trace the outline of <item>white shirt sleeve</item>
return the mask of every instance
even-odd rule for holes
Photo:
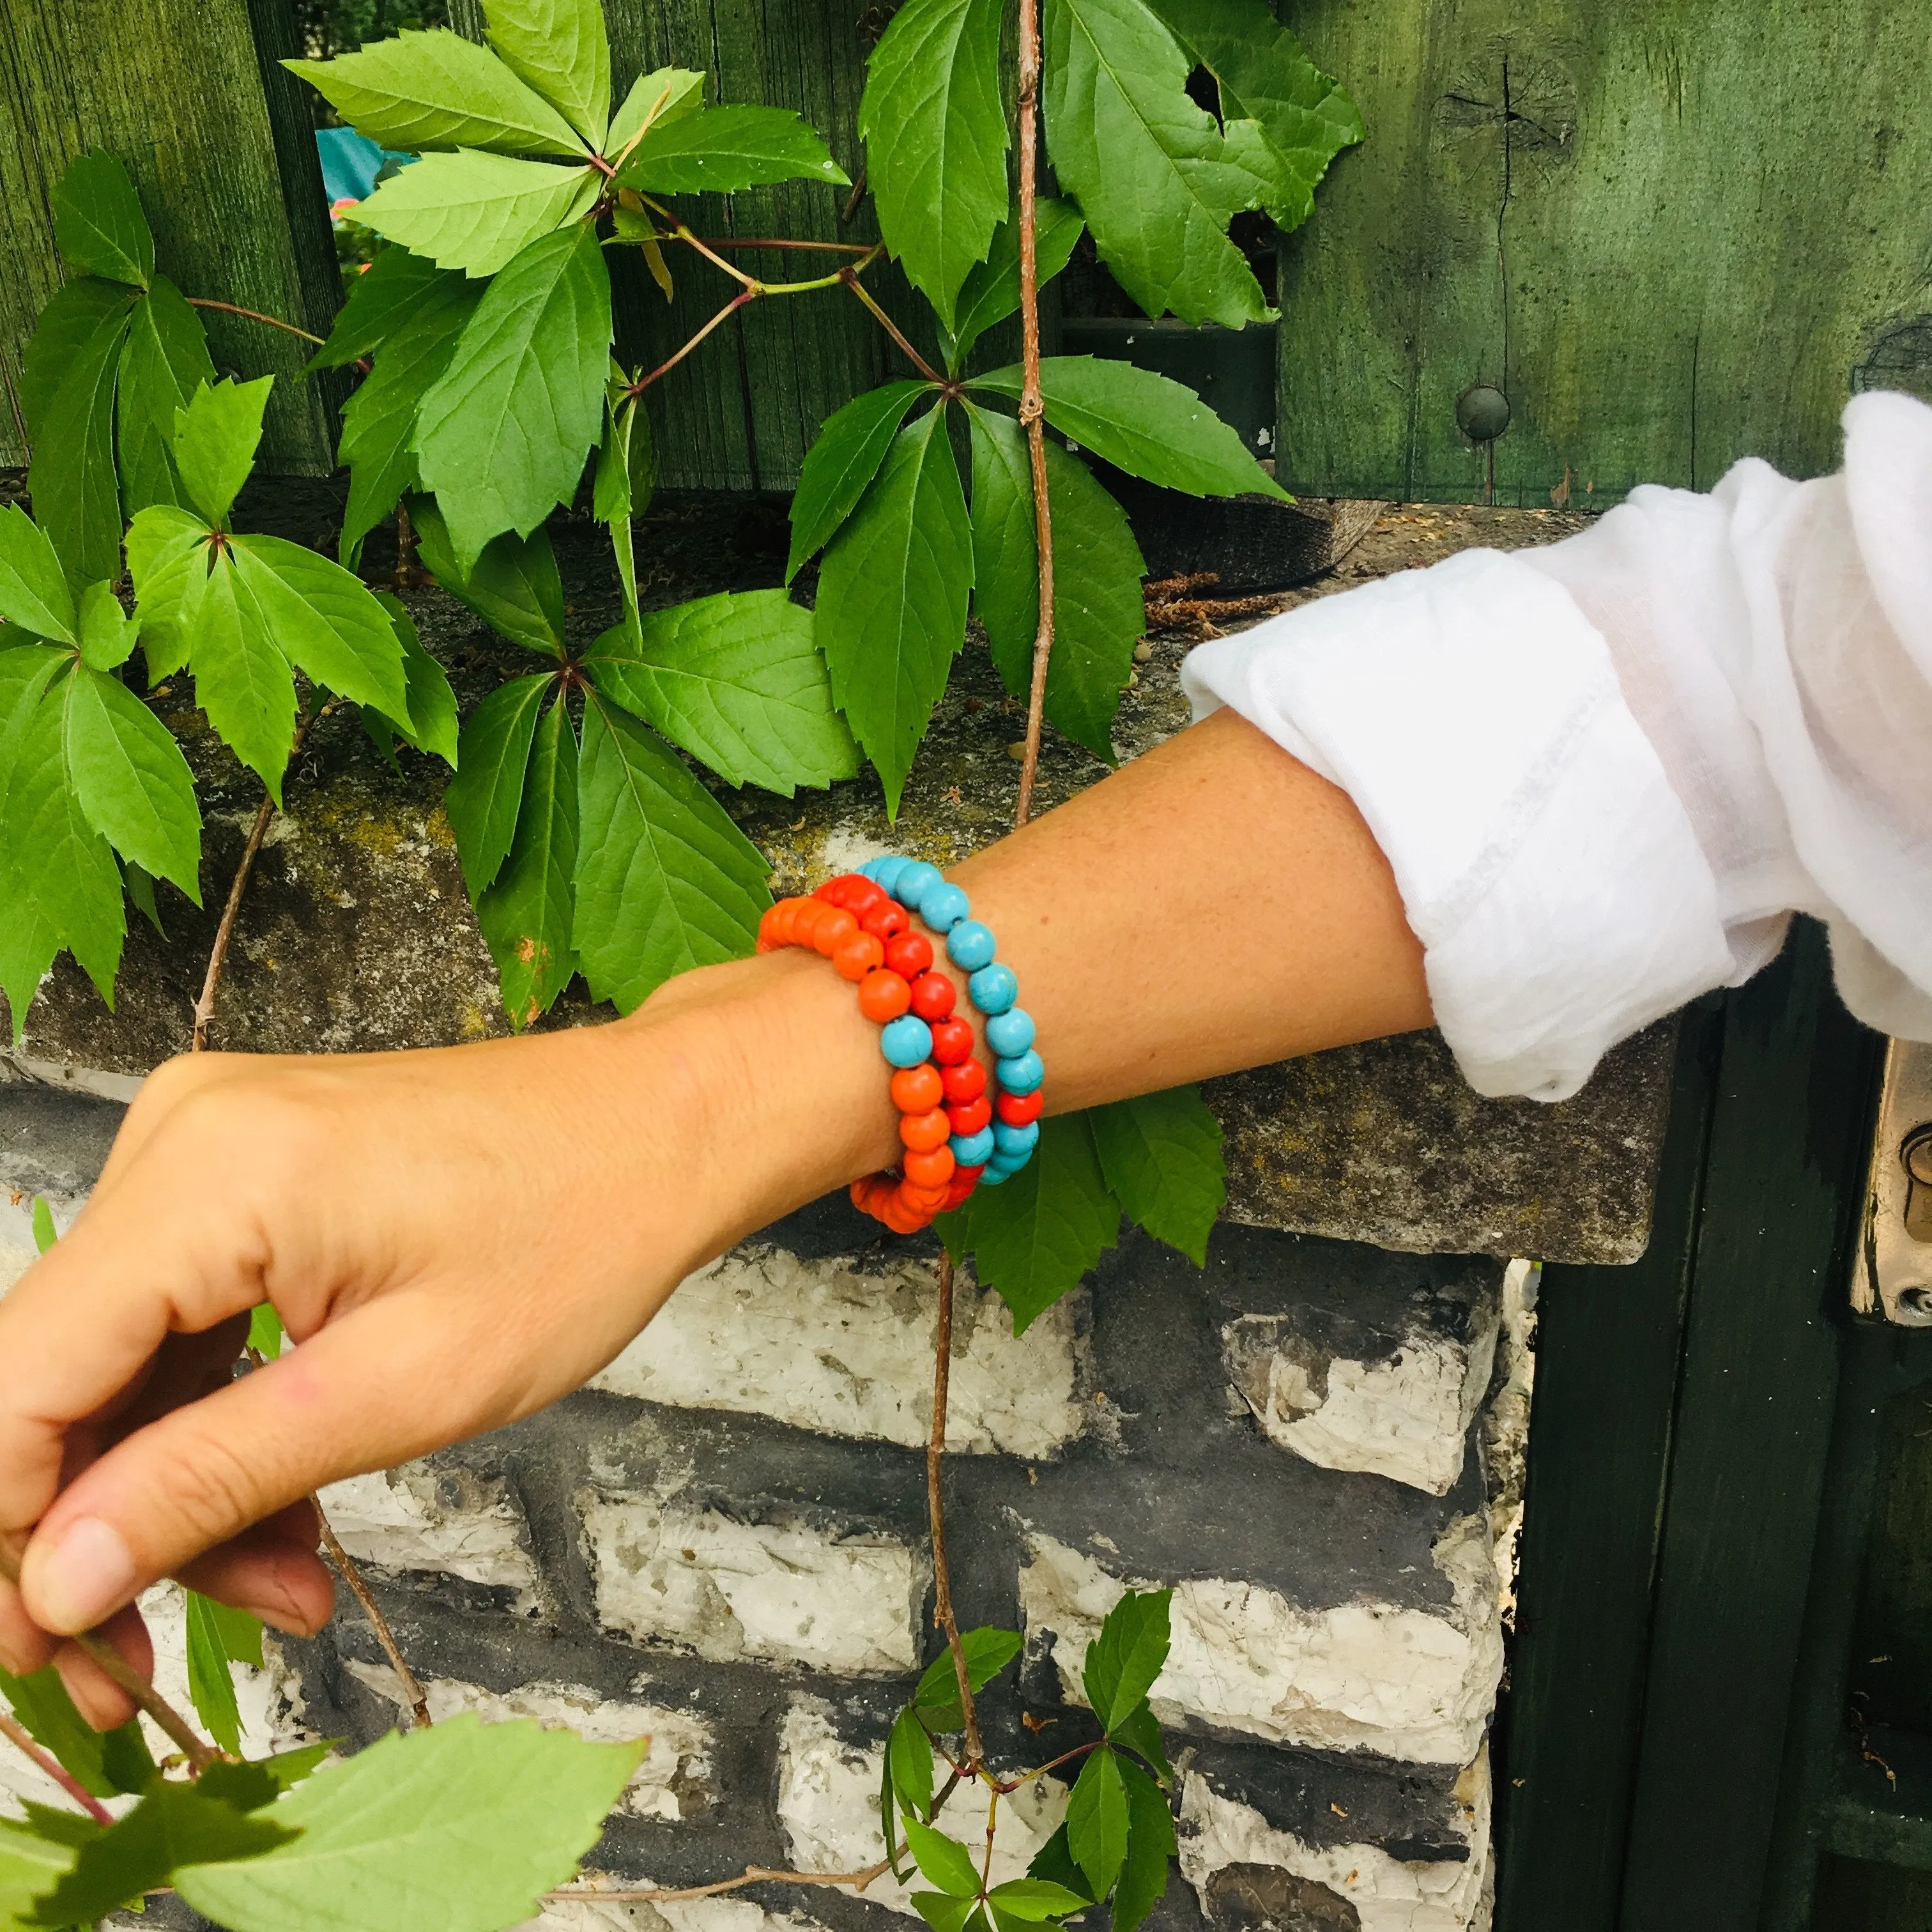
[[[1742,983],[1778,952],[1794,910],[1828,924],[1839,990],[1856,1016],[1887,1033],[1932,1040],[1932,408],[1900,394],[1870,393],[1847,407],[1844,471],[1800,484],[1747,460],[1707,496],[1646,486],[1578,537],[1532,552],[1475,551],[1328,598],[1196,649],[1182,673],[1197,718],[1227,704],[1352,796],[1392,865],[1410,923],[1423,943],[1436,1020],[1478,1090],[1558,1100],[1574,1093],[1614,1042],[1713,987]]]

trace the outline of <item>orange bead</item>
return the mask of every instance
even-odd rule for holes
[[[790,923],[790,943],[808,946],[812,944],[812,936],[820,918],[830,916],[833,910],[826,902],[812,897],[802,897],[788,902],[793,908]]]
[[[906,1205],[897,1192],[876,1211],[877,1216],[893,1232],[906,1234],[919,1232],[929,1223],[930,1216]]]
[[[903,1114],[899,1123],[900,1138],[905,1147],[916,1152],[927,1152],[946,1144],[952,1131],[944,1108],[935,1108],[926,1112]]]
[[[940,1074],[946,1100],[960,1104],[968,1103],[986,1093],[988,1077],[986,1066],[977,1059],[970,1058],[944,1066]]]
[[[951,1186],[923,1188],[909,1182],[902,1183],[897,1192],[901,1204],[926,1220],[945,1208]]]
[[[908,1012],[910,1002],[910,991],[905,980],[898,974],[881,968],[868,973],[859,986],[859,1003],[861,1012],[868,1018],[882,1025]]]
[[[926,1151],[907,1151],[901,1165],[906,1179],[917,1186],[926,1187],[942,1187],[950,1180],[958,1164],[949,1146],[942,1145]]]
[[[951,1014],[956,1003],[956,991],[951,980],[944,974],[926,970],[911,982],[911,1011],[930,1023],[944,1019]]]
[[[857,920],[850,912],[836,908],[820,914],[814,923],[811,942],[814,948],[829,959],[843,941],[858,932]]]
[[[940,1074],[928,1062],[895,1072],[890,1084],[892,1098],[902,1112],[910,1114],[925,1113],[939,1106],[944,1094]]]
[[[868,973],[880,967],[884,956],[883,944],[874,935],[856,930],[838,944],[830,956],[840,976],[855,983],[862,981]]]

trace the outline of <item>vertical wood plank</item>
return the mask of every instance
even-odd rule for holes
[[[301,255],[292,232],[247,0],[0,0],[0,187],[8,212],[0,255],[0,381],[15,394],[22,351],[39,308],[58,284],[50,214],[52,189],[69,160],[92,146],[104,147],[128,166],[155,233],[159,265],[190,295],[217,298],[300,321],[310,313]],[[320,392],[298,375],[305,352],[297,338],[230,316],[208,316],[211,348],[218,369],[278,377],[268,410],[263,453],[272,467],[299,473],[324,473],[332,466],[328,422]],[[25,461],[25,442],[11,410],[0,422],[0,461]]]

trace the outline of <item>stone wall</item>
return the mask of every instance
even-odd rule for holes
[[[1663,1103],[1668,1030],[1632,1043],[1578,1100],[1552,1109],[1476,1100],[1429,1038],[1330,1054],[1216,1085],[1230,1141],[1232,1204],[1203,1270],[1137,1235],[1019,1340],[998,1300],[963,1278],[954,1345],[949,1501],[961,1617],[1024,1630],[1026,1648],[984,1714],[996,1761],[1023,1767],[1093,1735],[1078,1689],[1079,1650],[1124,1588],[1174,1586],[1174,1649],[1153,1695],[1175,1760],[1180,1856],[1160,1927],[1460,1932],[1488,1922],[1488,1736],[1504,1655],[1497,1547],[1510,1541],[1523,1392],[1520,1322],[1499,1360],[1505,1257],[1517,1252],[1622,1260],[1641,1250]],[[626,1880],[695,1884],[757,1864],[848,1870],[878,1857],[880,1757],[889,1720],[933,1654],[922,1472],[935,1304],[931,1241],[893,1238],[836,1199],[806,1209],[700,1273],[591,1386],[521,1425],[325,1497],[440,1713],[531,1714],[652,1746],[592,1864]],[[249,898],[217,1028],[225,1046],[344,1048],[458,1039],[500,1024],[428,770],[387,775],[348,734],[321,734]],[[145,1071],[180,1044],[203,941],[190,914],[136,943],[113,1017],[63,968],[38,1000],[0,1093],[0,1288],[27,1264],[31,1193],[70,1218],[98,1172],[122,1103]],[[240,1673],[251,1738],[371,1738],[398,1719],[397,1685],[352,1606],[314,1644],[274,1643],[266,1671]],[[901,840],[944,860],[998,827],[1010,794],[1012,718],[970,650],[902,819]],[[846,1932],[913,1923],[904,1892],[886,1882],[863,1898],[776,1888],[664,1908],[574,1906],[547,1924],[748,1932],[778,1916]],[[735,802],[789,884],[880,848],[886,836],[874,791],[856,784],[824,799]],[[1537,518],[1395,512],[1350,566],[1366,574],[1466,542],[1554,534]],[[730,585],[737,553],[667,521],[659,530],[660,597]],[[1124,718],[1124,748],[1137,750],[1180,723],[1174,640],[1156,645]],[[467,698],[494,676],[491,643],[430,591],[418,616]],[[1013,1870],[1057,1823],[1066,1792],[1042,1780],[1001,1834]],[[236,806],[213,816],[213,877],[249,796],[184,715],[172,721]],[[1048,777],[1062,795],[1100,769],[1056,747]],[[598,622],[598,588],[573,579],[580,622]]]

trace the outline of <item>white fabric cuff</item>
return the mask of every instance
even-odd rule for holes
[[[1575,1093],[1610,1045],[1735,974],[1711,869],[1658,757],[1623,700],[1607,645],[1562,586],[1510,556],[1472,550],[1426,572],[1415,570],[1328,598],[1194,650],[1181,674],[1197,719],[1226,704],[1351,796],[1391,864],[1410,925],[1422,942],[1436,1018],[1468,1082],[1480,1093],[1559,1100]]]

